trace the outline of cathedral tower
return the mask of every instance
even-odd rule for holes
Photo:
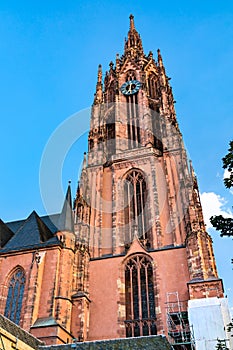
[[[89,147],[88,154],[84,159],[84,164],[75,202],[76,231],[77,239],[84,242],[90,255],[89,270],[90,323],[88,339],[125,337],[148,335],[162,333],[170,337],[171,342],[177,344],[177,350],[184,342],[187,349],[192,348],[192,336],[189,327],[187,311],[188,300],[212,297],[223,297],[223,287],[217,273],[211,239],[205,229],[197,182],[192,166],[187,157],[175,112],[173,93],[165,69],[160,51],[157,52],[157,58],[153,58],[153,53],[145,54],[140,36],[135,27],[134,18],[131,14],[128,36],[125,41],[124,54],[120,57],[117,53],[115,63],[111,62],[103,81],[101,64],[99,65],[97,82],[91,116],[90,129],[88,140]]]
[[[82,170],[73,207],[70,184],[68,188],[61,213],[40,217],[33,211],[27,219],[6,223],[0,221],[0,313],[48,344],[61,344],[85,341],[165,334],[175,350],[194,350],[194,342],[190,325],[194,326],[196,343],[206,339],[205,327],[210,324],[215,314],[218,321],[218,329],[210,326],[213,335],[210,350],[215,348],[217,336],[223,339],[228,336],[223,329],[227,322],[222,310],[226,307],[222,282],[217,273],[211,238],[205,229],[197,181],[192,165],[188,160],[181,133],[179,129],[174,106],[175,101],[160,51],[153,58],[153,53],[145,54],[140,36],[135,27],[134,18],[131,14],[129,30],[122,56],[116,55],[115,63],[111,62],[104,78],[99,64],[95,96],[91,112],[90,129],[88,137],[88,152],[84,154]],[[196,350],[208,348],[201,344]]]

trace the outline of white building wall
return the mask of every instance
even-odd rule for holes
[[[227,326],[231,321],[228,305],[227,298],[220,298],[214,297],[212,298],[208,298],[189,300],[188,304],[188,308],[189,322],[193,329],[194,336],[196,345],[196,350],[216,350],[217,339],[226,340],[226,344],[229,349],[233,350],[233,344],[231,334],[227,332]]]

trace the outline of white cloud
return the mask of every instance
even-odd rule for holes
[[[231,173],[232,172],[227,171],[229,170],[227,169],[224,170],[223,179],[229,177]]]
[[[225,217],[233,217],[233,214],[230,209],[226,208],[225,207],[227,203],[225,199],[219,195],[213,192],[205,192],[200,195],[203,211],[204,218],[206,225],[207,229],[212,227],[210,220],[209,220],[211,216],[216,215],[222,215]]]
[[[229,178],[231,174],[231,172],[230,172],[226,169],[224,170],[223,179],[225,178]],[[232,188],[229,190],[232,195],[233,195],[233,188]]]

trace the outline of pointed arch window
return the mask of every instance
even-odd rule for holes
[[[152,99],[155,99],[157,96],[157,78],[155,74],[150,74],[149,78],[148,79],[149,95]]]
[[[141,139],[140,132],[139,120],[138,101],[138,93],[134,93],[136,94],[126,96],[127,108],[127,125],[128,143],[128,147],[131,148],[136,148],[140,146]],[[136,80],[136,76],[135,71],[129,71],[127,73],[125,81]]]
[[[107,146],[106,148],[108,157],[115,153],[115,137],[116,139],[115,132],[115,108],[108,116],[106,119],[106,130]]]
[[[138,237],[144,244],[149,245],[150,234],[149,223],[149,213],[147,201],[147,188],[145,179],[143,175],[140,171],[133,170],[126,176],[124,184],[124,203],[125,233],[125,244],[131,243],[133,239],[136,232]]]
[[[108,91],[108,102],[111,103],[115,102],[115,95],[116,91],[115,87],[115,83],[113,80],[110,84]]]
[[[84,207],[82,203],[78,203],[77,208],[77,209],[76,223],[82,223],[84,219]]]
[[[5,310],[4,315],[5,316],[17,324],[19,324],[22,306],[23,294],[24,294],[25,282],[26,280],[24,271],[20,268],[17,268],[11,277],[8,286],[8,292]]]
[[[126,337],[132,337],[152,335],[156,335],[157,333],[156,323],[155,302],[153,268],[151,260],[147,257],[143,255],[137,255],[128,260],[125,266],[125,294],[126,316],[125,324],[126,328]]]
[[[91,138],[89,138],[89,151],[91,151],[94,147],[94,140]]]

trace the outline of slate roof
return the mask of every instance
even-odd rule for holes
[[[161,335],[157,335],[155,336],[144,336],[132,338],[122,338],[106,340],[102,340],[82,342],[75,342],[71,344],[55,345],[49,345],[40,347],[40,350],[77,350],[75,349],[82,350],[172,350],[172,346],[169,343],[165,336]]]
[[[14,234],[6,224],[0,219],[0,248],[4,246],[13,236]]]
[[[13,234],[11,237],[0,250],[0,253],[11,251],[23,250],[27,249],[38,248],[49,245],[60,244],[60,242],[54,234],[57,230],[55,226],[53,231],[44,223],[49,221],[48,216],[44,222],[43,218],[40,218],[34,210],[26,220],[20,220],[20,222],[8,223],[6,224]],[[52,226],[52,223],[49,225]]]
[[[52,233],[56,233],[58,230],[58,223],[60,215],[61,214],[51,214],[53,215],[40,216],[41,219],[49,229]],[[19,229],[25,222],[25,219],[21,220],[20,220],[9,222],[6,223],[6,224],[10,229],[13,233],[16,233]]]
[[[62,211],[60,214],[56,214],[39,217],[37,213],[34,210],[25,220],[21,220],[5,223],[0,218],[0,253],[4,253],[12,251],[18,251],[28,249],[36,249],[62,243],[55,234],[59,231],[65,231],[63,230],[74,232],[74,225],[72,207],[71,189],[69,184],[64,202]]]
[[[27,332],[25,331],[17,325],[2,315],[0,313],[0,327],[2,328],[20,340],[26,344],[30,346],[34,349],[38,349],[39,345],[43,345],[43,342],[42,342]]]

